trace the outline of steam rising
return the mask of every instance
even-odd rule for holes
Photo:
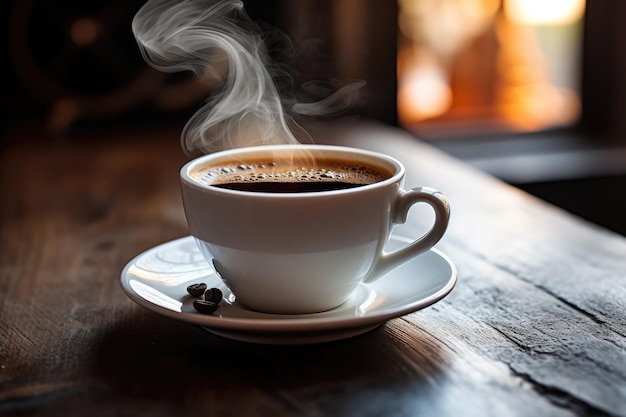
[[[144,59],[153,67],[165,72],[193,71],[200,81],[214,89],[207,102],[188,122],[183,131],[181,140],[184,151],[190,156],[231,148],[264,144],[298,143],[288,126],[280,95],[270,72],[271,66],[261,31],[247,15],[240,0],[149,0],[137,13],[131,25]],[[361,85],[354,84],[316,103],[298,103],[291,107],[292,111],[305,114],[317,115],[347,107],[350,103],[345,92],[351,93]]]

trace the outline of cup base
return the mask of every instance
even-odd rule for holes
[[[264,309],[262,310],[253,308],[241,303],[243,307],[255,312],[267,314],[290,316],[304,315],[310,314],[312,315],[322,313],[333,310],[339,307],[344,304],[345,301],[337,305],[331,307],[313,311],[309,310],[300,310],[290,309],[286,310],[280,309]]]

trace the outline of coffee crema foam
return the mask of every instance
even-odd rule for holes
[[[310,161],[303,161],[276,162],[270,159],[266,160],[257,160],[244,163],[236,161],[228,162],[201,168],[189,174],[194,180],[207,185],[217,185],[237,183],[286,183],[339,182],[357,185],[366,185],[382,181],[389,178],[393,175],[390,171],[382,167],[361,162],[355,162],[338,159],[325,159],[315,160],[315,164],[313,168]]]

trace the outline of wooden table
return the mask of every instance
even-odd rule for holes
[[[401,159],[408,167],[407,186],[430,185],[447,193],[453,211],[449,232],[437,246],[452,259],[460,271],[457,286],[447,298],[428,308],[393,320],[362,336],[324,344],[297,346],[256,345],[220,338],[195,326],[166,318],[140,307],[126,297],[119,284],[121,270],[132,257],[153,246],[188,234],[179,195],[177,171],[185,160],[175,131],[116,133],[45,144],[18,134],[1,155],[0,257],[0,415],[73,416],[238,416],[257,415],[280,416],[626,416],[626,239],[574,217],[440,153],[401,132],[373,125],[322,135],[319,142],[337,142],[386,152]],[[402,232],[418,234],[423,225],[411,219]]]

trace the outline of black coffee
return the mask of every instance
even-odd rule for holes
[[[212,166],[206,167],[192,174],[195,180],[209,185],[228,189],[252,192],[281,193],[296,193],[328,191],[346,189],[379,182],[391,177],[392,173],[385,168],[369,164],[338,159],[316,159],[314,167],[306,160],[283,162],[277,162],[269,160],[261,160],[249,161],[243,164],[236,161],[222,163],[218,166]]]
[[[299,182],[239,182],[220,184],[212,184],[217,187],[235,190],[255,192],[284,193],[291,193],[314,192],[338,190],[343,189],[354,188],[365,184],[358,184],[342,182]]]

